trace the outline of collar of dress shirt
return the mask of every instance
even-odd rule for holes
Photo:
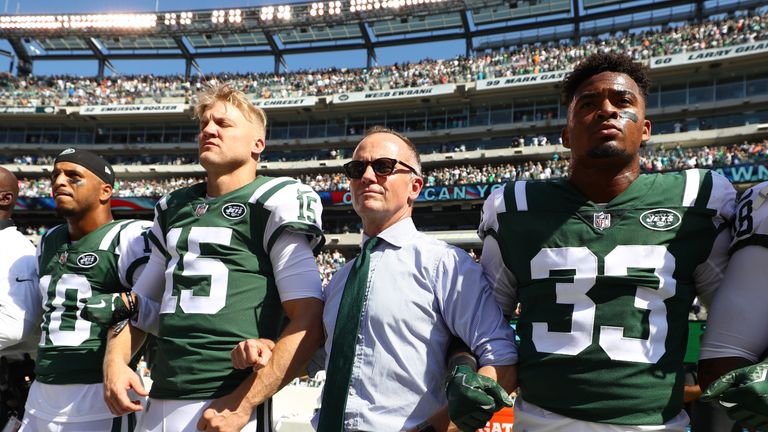
[[[399,221],[386,229],[379,234],[378,237],[384,240],[388,243],[396,247],[401,247],[409,241],[413,240],[414,236],[413,233],[417,231],[412,219],[409,217]],[[362,240],[360,244],[361,250],[365,243],[370,237],[363,232]]]

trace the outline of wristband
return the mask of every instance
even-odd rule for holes
[[[134,318],[137,314],[138,310],[137,312],[136,306],[131,294],[132,294],[131,291],[125,293],[129,310],[130,316],[130,318]]]
[[[450,358],[448,362],[447,368],[450,372],[458,366],[466,366],[470,368],[473,372],[477,372],[478,366],[477,361],[474,356],[468,353],[457,353]]]

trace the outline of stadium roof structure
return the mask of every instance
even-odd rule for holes
[[[367,50],[369,66],[376,61],[376,48],[455,39],[465,39],[467,56],[473,51],[524,44],[567,39],[577,42],[581,37],[687,20],[700,20],[712,14],[759,6],[762,0],[411,0],[333,0],[233,9],[216,9],[122,14],[0,15],[0,37],[8,41],[13,51],[0,54],[17,58],[18,73],[30,74],[35,60],[98,60],[100,78],[113,60],[185,59],[187,78],[199,59],[250,56],[274,56],[276,74],[285,63],[285,55],[350,50]]]

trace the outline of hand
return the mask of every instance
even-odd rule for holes
[[[484,427],[494,414],[503,407],[512,407],[513,401],[506,392],[497,382],[490,378],[473,371],[467,365],[459,365],[454,368],[447,380],[446,390],[448,402],[448,410],[451,421],[459,427],[463,432],[472,432]]]
[[[240,403],[241,399],[235,397],[234,394],[230,394],[214,400],[204,411],[196,426],[197,430],[205,432],[239,432],[249,422],[253,409]]]
[[[266,366],[272,355],[275,344],[272,340],[266,339],[248,339],[239,343],[231,352],[231,357],[234,369],[241,369],[252,368],[256,371]]]
[[[109,327],[117,323],[125,320],[131,317],[133,313],[123,300],[121,293],[114,293],[110,294],[97,294],[79,301],[84,304],[79,316],[88,321],[93,322],[102,327]],[[128,293],[125,295],[132,295]]]
[[[132,388],[139,396],[146,397],[148,393],[143,386],[139,377],[129,366],[123,363],[116,362],[104,365],[104,398],[107,405],[111,412],[116,416],[121,416],[128,413],[135,412],[143,410],[139,400],[130,400],[127,392]]]
[[[722,405],[726,407],[729,417],[743,425],[763,429],[768,428],[768,361],[758,364],[734,370],[724,375],[712,383],[702,395],[702,401],[708,401],[719,400]]]

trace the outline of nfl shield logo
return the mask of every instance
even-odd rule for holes
[[[68,252],[65,251],[60,255],[58,260],[61,265],[63,265],[66,263],[68,255]]]
[[[611,215],[603,212],[593,214],[593,226],[598,229],[603,230],[609,228],[611,224]]]
[[[208,208],[208,204],[200,204],[196,207],[195,211],[195,215],[198,217],[199,217],[206,213],[206,212]]]

